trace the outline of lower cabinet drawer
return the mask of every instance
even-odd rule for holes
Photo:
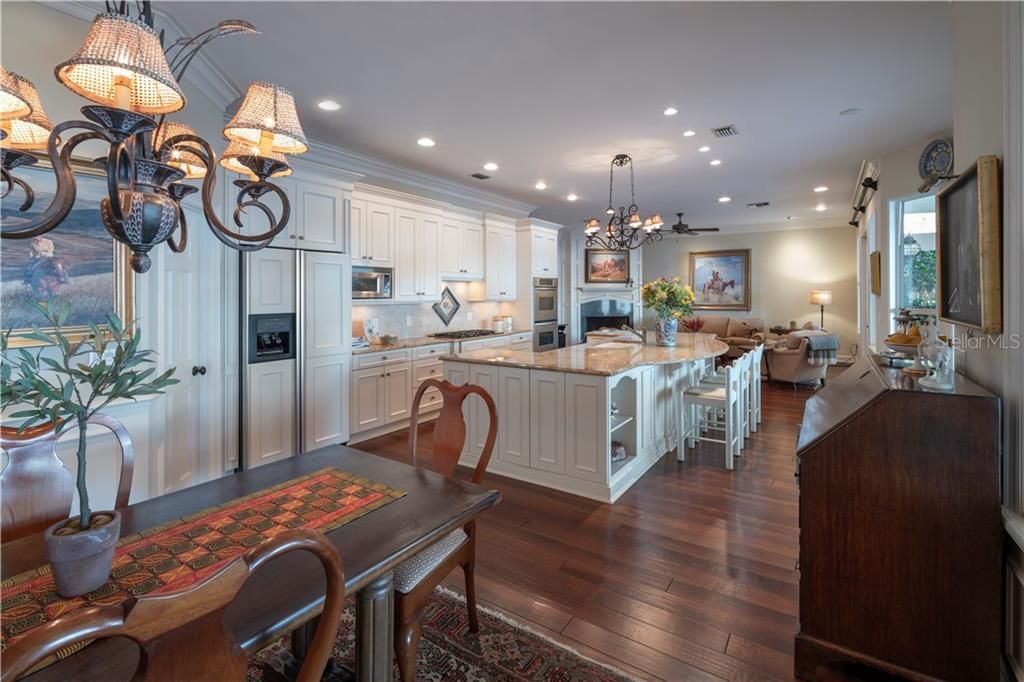
[[[522,332],[514,334],[509,337],[509,343],[513,346],[524,343],[532,347],[532,332]]]
[[[431,387],[424,392],[421,398],[419,412],[420,415],[439,410],[442,405],[442,397],[440,392],[437,388]]]
[[[399,349],[397,350],[366,354],[357,354],[353,356],[353,369],[361,369],[404,362],[409,362],[411,353],[409,349]]]
[[[414,363],[414,384],[416,387],[426,379],[441,379],[443,376],[443,363],[434,361],[429,361],[425,362],[418,362]]]

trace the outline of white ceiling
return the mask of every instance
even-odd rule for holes
[[[163,4],[182,25],[197,31],[226,18],[245,18],[264,30],[261,36],[223,39],[208,48],[211,59],[242,91],[251,79],[277,82],[294,91],[308,137],[463,182],[538,206],[536,216],[571,226],[603,210],[607,203],[608,160],[617,152],[629,152],[636,161],[638,200],[643,213],[685,211],[690,225],[718,225],[738,232],[771,223],[821,225],[845,225],[859,161],[952,126],[949,5],[945,3],[433,3],[207,2]],[[488,160],[501,165],[488,182],[467,178]],[[741,133],[732,139],[714,139],[708,129],[733,123]],[[314,104],[327,96],[344,104],[339,112],[322,112]],[[415,145],[426,134],[438,141],[430,150]],[[625,201],[626,184],[617,185],[616,205]],[[769,209],[751,209],[746,202],[771,201]],[[542,193],[532,188],[541,177],[550,188]],[[857,116],[839,116],[840,110],[861,107]],[[570,190],[582,197],[574,204],[563,199]],[[822,214],[813,210],[820,198],[829,206]],[[673,118],[661,113],[669,105],[680,110]],[[831,188],[826,194],[812,193],[818,184]],[[733,198],[728,205],[716,201],[723,194]]]

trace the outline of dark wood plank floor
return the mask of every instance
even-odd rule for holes
[[[763,422],[758,433],[751,436],[733,473],[723,469],[722,445],[700,444],[680,464],[670,452],[612,506],[493,475],[485,476],[485,483],[503,491],[503,502],[479,520],[480,539],[476,575],[480,601],[590,656],[612,663],[644,679],[683,680],[793,680],[793,639],[797,622],[798,577],[794,569],[798,554],[797,493],[793,475],[796,435],[809,390],[765,383],[763,391]],[[358,449],[406,460],[406,430],[357,445]],[[462,590],[461,570],[449,576],[449,586]],[[428,447],[431,424],[422,426],[421,447]]]

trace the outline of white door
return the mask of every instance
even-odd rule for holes
[[[419,281],[417,275],[417,226],[418,222],[417,215],[412,212],[397,210],[395,216],[396,256],[394,266],[393,290],[395,301],[418,301],[420,297]]]
[[[296,420],[296,359],[248,364],[248,404],[249,414],[245,453],[245,468],[252,468],[293,456],[296,452],[295,432]]]
[[[365,237],[363,248],[365,253],[367,265],[383,267],[394,267],[395,249],[395,212],[392,207],[367,201],[364,233]]]
[[[484,275],[484,232],[482,224],[470,223],[464,223],[462,227],[461,249],[460,256],[463,275],[466,279],[481,280]]]
[[[436,217],[428,216],[419,216],[415,247],[416,257],[416,276],[421,302],[434,302],[440,300],[440,278],[438,262],[438,242],[440,222]]]
[[[463,245],[463,231],[459,222],[445,221],[440,224],[438,242],[438,265],[441,278],[448,280],[460,280],[464,278],[462,257],[461,253]]]
[[[530,448],[530,466],[535,469],[561,474],[565,472],[564,443],[562,438],[565,426],[565,374],[559,372],[535,371],[530,371],[530,404],[532,429]]]
[[[412,397],[411,392],[412,380],[411,363],[404,363],[382,367],[384,374],[386,407],[385,412],[385,423],[391,423],[409,418],[411,411],[411,403]]]
[[[305,288],[305,306],[303,322],[303,333],[306,358],[314,358],[351,352],[351,325],[348,314],[351,307],[342,303],[351,299],[351,277],[350,260],[347,255],[331,253],[308,252],[303,255],[303,268]]]
[[[385,407],[386,389],[384,373],[384,368],[369,368],[351,372],[351,408],[350,429],[351,433],[358,433],[385,425]]]
[[[362,200],[351,200],[349,204],[350,253],[353,266],[364,265],[367,260],[367,239],[366,235],[367,203]]]
[[[500,428],[497,446],[497,457],[502,460],[525,467],[530,467],[531,430],[530,397],[530,369],[503,368],[499,372],[499,396],[494,396],[497,401]]]
[[[350,354],[344,354],[307,358],[304,370],[304,451],[308,452],[323,447],[347,441],[349,437],[349,398]]]
[[[297,181],[295,193],[297,208],[296,212],[299,248],[341,252],[345,251],[345,191],[329,185],[306,181]]]
[[[277,314],[295,312],[296,299],[295,280],[296,257],[294,252],[290,250],[268,248],[246,254],[249,288],[249,314]]]

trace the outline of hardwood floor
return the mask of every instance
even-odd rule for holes
[[[798,577],[794,569],[798,554],[797,493],[793,475],[796,436],[809,390],[765,383],[763,391],[763,424],[748,441],[733,473],[724,470],[721,444],[699,444],[680,464],[670,452],[612,506],[493,475],[485,476],[484,483],[502,490],[503,502],[480,519],[476,577],[479,600],[595,659],[607,661],[641,678],[671,680],[792,680],[793,640],[797,624]],[[406,460],[406,430],[359,444],[359,449]],[[462,591],[462,573],[456,570],[445,584]],[[428,447],[431,425],[423,425],[419,447]]]

